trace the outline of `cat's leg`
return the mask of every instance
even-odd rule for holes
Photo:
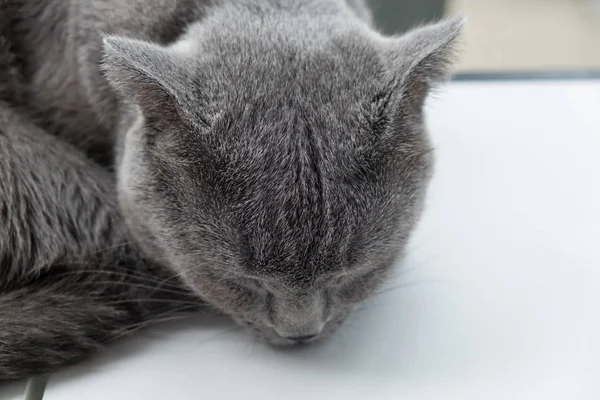
[[[144,261],[134,245],[128,242],[127,232],[119,217],[110,175],[89,161],[75,149],[40,130],[0,103],[0,380],[16,379],[47,372],[83,359],[110,341],[158,318],[195,307],[197,301],[165,270]]]
[[[22,118],[9,108],[0,106],[0,285],[26,281],[36,277],[52,263],[65,258],[78,258],[103,245],[111,245],[116,240],[125,240],[127,233],[118,226],[114,195],[109,174],[87,160],[74,149],[42,131]]]

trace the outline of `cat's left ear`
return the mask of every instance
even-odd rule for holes
[[[392,41],[391,45],[387,49],[385,56],[394,81],[395,90],[400,97],[401,107],[407,107],[413,112],[419,112],[422,107],[427,96],[431,89],[448,78],[455,60],[459,40],[465,20],[464,16],[417,28]]]
[[[189,94],[186,90],[187,73],[185,69],[187,59],[183,55],[170,48],[151,43],[133,39],[113,36],[103,38],[104,57],[102,66],[105,75],[111,85],[124,99],[137,105],[145,116],[147,121],[168,122],[179,119],[181,111],[181,104]]]

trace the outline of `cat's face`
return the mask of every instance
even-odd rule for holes
[[[422,104],[433,79],[444,72],[448,43],[456,36],[457,22],[426,28],[396,42],[400,55],[360,37],[336,37],[320,48],[253,38],[251,45],[224,36],[209,42],[186,42],[167,48],[124,39],[107,39],[107,76],[139,116],[126,135],[120,172],[121,204],[131,227],[148,252],[169,266],[204,299],[273,344],[287,344],[315,340],[333,332],[355,306],[376,292],[402,251],[418,219],[431,170],[430,148],[422,125]],[[444,43],[424,43],[434,37]],[[394,65],[405,71],[393,71]]]

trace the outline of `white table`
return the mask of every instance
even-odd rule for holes
[[[330,342],[291,351],[277,351],[254,341],[251,335],[237,330],[228,320],[203,316],[153,329],[116,345],[92,361],[52,375],[43,400],[190,399],[368,399],[528,399],[600,399],[600,142],[600,81],[454,82],[429,102],[429,124],[437,151],[437,171],[431,187],[427,211],[411,245],[411,250],[388,291],[364,306]]]
[[[23,382],[16,383],[3,386],[0,386],[0,399],[5,400],[19,400],[24,399],[25,383]]]

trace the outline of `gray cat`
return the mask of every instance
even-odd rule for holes
[[[224,313],[272,344],[287,345],[316,341],[334,332],[357,304],[374,293],[402,252],[420,215],[432,165],[431,150],[423,124],[423,103],[433,86],[447,77],[462,23],[459,19],[421,27],[401,37],[384,37],[374,30],[368,10],[361,0],[89,0],[47,0],[32,2],[0,0],[0,75],[0,284],[0,379],[14,379],[51,370],[80,360],[110,341],[162,316],[195,308],[201,301]]]

